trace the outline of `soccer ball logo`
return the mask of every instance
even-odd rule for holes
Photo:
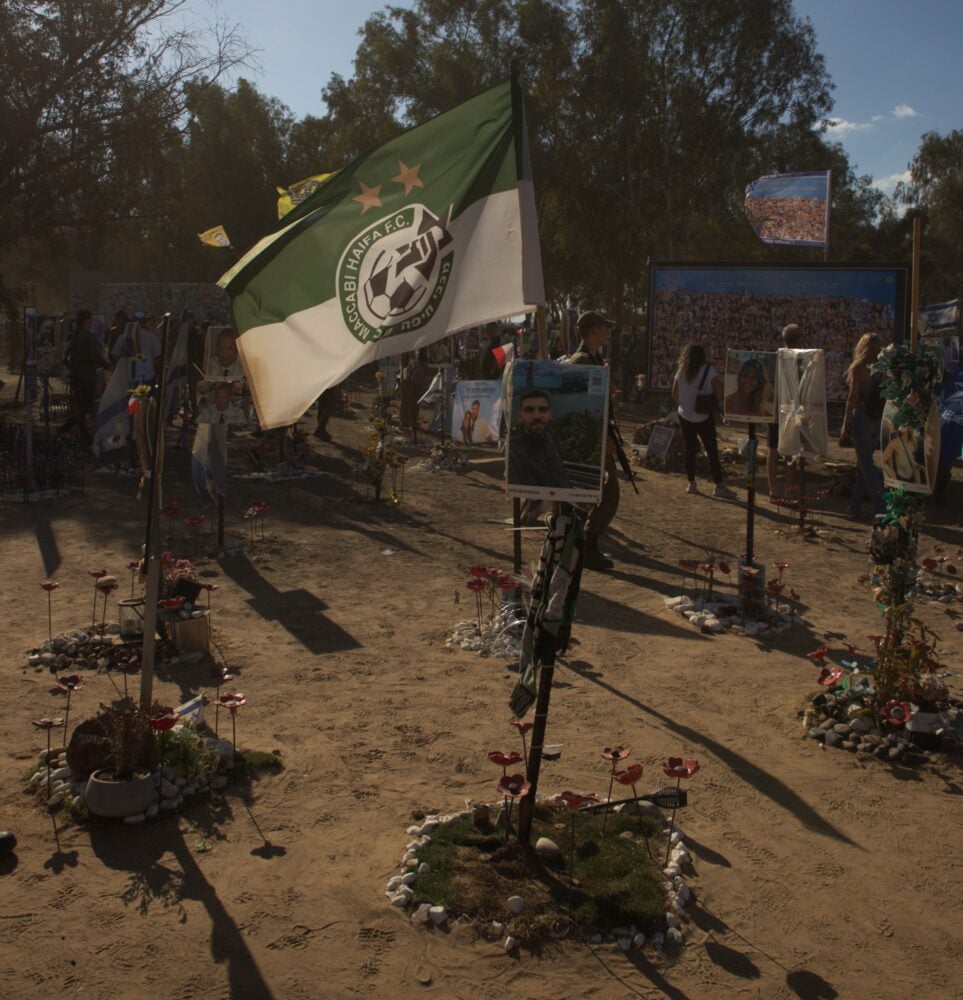
[[[415,224],[400,232],[387,235],[373,244],[362,265],[361,284],[364,305],[373,326],[392,325],[423,309],[435,285],[441,252],[454,240],[447,228],[451,210],[440,219],[423,206],[418,206],[420,217]]]

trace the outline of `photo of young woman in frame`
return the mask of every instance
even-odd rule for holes
[[[755,423],[772,423],[775,418],[775,384],[776,352],[735,351],[728,350],[724,383],[724,416],[727,421]]]

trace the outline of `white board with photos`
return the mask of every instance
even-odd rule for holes
[[[778,451],[782,456],[808,458],[825,457],[828,453],[828,432],[826,402],[825,359],[823,350],[790,349],[784,348],[778,351],[777,364],[778,432]]]

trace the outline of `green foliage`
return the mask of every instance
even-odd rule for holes
[[[184,778],[187,783],[196,785],[205,782],[218,769],[219,759],[217,752],[207,748],[203,739],[192,727],[186,725],[175,728],[166,734],[164,742],[164,765],[172,768],[176,776]]]
[[[604,427],[601,417],[595,414],[575,412],[571,412],[552,419],[551,434],[555,440],[563,460],[591,464],[601,464],[601,444],[603,440]]]
[[[277,753],[248,749],[238,750],[239,762],[249,774],[278,774],[284,769],[283,761]]]

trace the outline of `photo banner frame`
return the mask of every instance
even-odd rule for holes
[[[598,503],[601,496],[608,417],[608,369],[604,367],[573,365],[549,361],[520,361],[514,363],[508,377],[509,397],[506,407],[509,415],[509,430],[506,457],[507,494],[511,497],[575,503]]]
[[[452,442],[462,445],[496,444],[501,437],[503,392],[501,380],[467,380],[456,383],[450,430]]]
[[[785,457],[801,457],[809,459],[826,456],[828,452],[828,430],[825,379],[825,356],[822,350],[789,349],[783,348],[777,351],[778,444],[778,452]]]

